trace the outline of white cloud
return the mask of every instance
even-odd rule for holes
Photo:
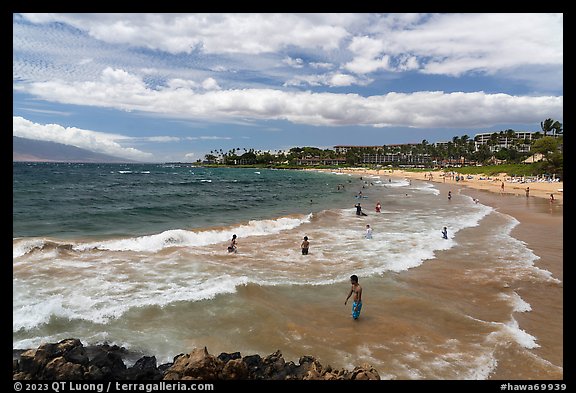
[[[312,62],[308,64],[313,68],[318,69],[329,69],[334,67],[335,66],[331,63],[321,62]]]
[[[191,140],[230,140],[233,138],[229,137],[211,136],[200,136],[196,137],[187,137],[184,139]]]
[[[329,85],[332,86],[348,86],[353,85],[357,83],[357,79],[351,75],[339,73],[335,73],[331,75],[330,74]]]
[[[226,78],[236,82],[248,73],[270,80],[279,78],[288,85],[332,86],[327,83],[302,74],[306,64],[315,69],[331,69],[353,74],[359,82],[378,72],[417,72],[458,77],[470,73],[512,75],[517,79],[537,85],[541,82],[534,69],[561,79],[563,60],[563,15],[542,13],[418,14],[341,14],[335,13],[313,14],[252,14],[248,13],[188,14],[133,14],[127,13],[105,14],[45,14],[20,14],[31,23],[14,23],[14,52],[13,71],[15,78],[38,81],[58,78],[70,80],[92,80],[106,67],[151,74],[151,80],[182,79],[206,80],[215,72],[222,74],[216,85],[226,87]],[[272,66],[281,62],[289,65],[291,74],[283,74]],[[76,29],[58,28],[44,24],[51,22],[66,23]],[[141,51],[136,49],[149,48],[153,51]],[[70,65],[71,59],[82,59]],[[252,78],[250,87],[257,86]]]
[[[127,137],[120,135],[81,129],[74,127],[66,127],[56,124],[38,124],[18,116],[13,116],[13,135],[24,138],[46,141],[55,142],[74,146],[92,151],[129,159],[140,160],[150,159],[152,155],[133,148],[122,147],[117,141],[129,139]]]
[[[210,78],[205,79],[202,83],[202,88],[206,90],[220,90],[221,88],[215,79],[210,77]]]
[[[282,62],[287,65],[294,68],[302,68],[304,64],[304,61],[300,58],[292,58],[288,56],[284,58]]]
[[[167,87],[161,90],[148,89],[141,79],[122,70],[106,69],[100,80],[95,82],[68,82],[57,80],[35,83],[19,87],[40,98],[62,103],[141,111],[178,118],[220,121],[238,119],[265,120],[286,120],[294,123],[314,125],[343,125],[433,127],[476,127],[502,123],[534,123],[548,117],[562,119],[563,107],[563,97],[547,96],[514,96],[506,94],[489,94],[482,92],[464,93],[460,92],[446,93],[439,91],[426,91],[409,94],[391,93],[378,96],[363,97],[357,94],[343,94],[300,92],[287,92],[271,89],[236,89],[207,91],[200,93],[185,87]],[[342,79],[340,83],[346,82],[344,76],[337,76]]]
[[[493,13],[471,14],[444,14],[419,16],[421,22],[415,23],[413,19],[408,26],[394,26],[383,25],[380,30],[371,37],[354,37],[349,48],[356,56],[350,64],[358,71],[370,72],[370,66],[364,70],[358,65],[364,61],[375,60],[386,55],[391,57],[402,56],[413,59],[412,66],[419,62],[422,72],[457,76],[467,72],[481,71],[490,74],[504,70],[527,65],[554,65],[563,64],[563,18],[561,14],[511,14]]]
[[[357,85],[365,85],[371,82],[371,80],[365,77],[359,78],[349,74],[345,74],[337,72],[333,72],[325,74],[298,75],[285,82],[283,86],[303,86],[307,85],[312,86],[322,86],[337,87]]]
[[[361,55],[363,56],[358,56],[353,60],[344,65],[344,68],[352,72],[359,74],[366,74],[381,70],[388,71],[394,71],[390,64],[390,56],[386,55],[379,58],[371,58]]]
[[[141,139],[152,142],[176,142],[181,140],[182,139],[178,137],[164,136],[154,136],[152,137],[140,138],[138,139],[143,140]]]
[[[219,13],[215,14],[130,14],[126,13],[116,14],[29,14],[21,14],[30,21],[36,23],[63,22],[85,31],[92,36],[103,41],[116,44],[122,43],[165,51],[171,53],[191,53],[197,50],[207,53],[241,53],[256,54],[277,51],[290,45],[327,50],[338,49],[340,41],[348,35],[345,27],[323,22],[328,18],[321,15],[295,14],[252,14],[248,13],[232,14]],[[345,18],[339,18],[341,23],[345,22]]]

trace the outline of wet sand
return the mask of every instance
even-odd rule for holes
[[[479,180],[478,176],[471,180],[457,182],[447,177],[446,180],[438,175],[442,172],[433,172],[433,181],[444,196],[450,189],[454,193],[461,193],[477,199],[483,204],[490,206],[500,212],[514,217],[519,222],[510,235],[526,244],[539,258],[534,262],[535,266],[551,273],[560,283],[545,283],[526,280],[503,282],[502,278],[488,279],[485,284],[490,291],[503,289],[490,287],[502,285],[507,286],[521,297],[532,308],[527,312],[517,312],[512,315],[521,330],[536,338],[537,347],[528,350],[510,345],[500,348],[495,355],[498,363],[487,379],[494,380],[564,380],[564,356],[563,270],[563,182],[539,182],[518,184],[506,180],[505,174],[497,180]],[[449,250],[436,253],[437,263],[425,263],[417,268],[402,273],[402,279],[414,286],[424,287],[431,293],[452,290],[446,286],[443,274],[455,274],[449,265],[462,262],[462,258],[457,258],[459,250]],[[427,181],[423,172],[357,170],[340,170],[360,176],[376,175],[384,179],[388,177],[415,179],[419,181]],[[484,317],[488,320],[498,320],[496,305],[486,304]],[[482,294],[478,294],[477,301],[484,301]],[[530,186],[530,195],[526,196],[525,189]],[[554,201],[550,202],[550,193],[554,194]],[[504,193],[500,186],[504,180]],[[475,308],[476,313],[483,313]]]
[[[560,285],[535,285],[525,282],[516,291],[532,308],[531,312],[517,313],[515,318],[521,328],[538,339],[539,348],[533,349],[534,353],[556,365],[563,366],[564,340],[563,289],[563,201],[550,202],[544,198],[506,195],[485,191],[480,192],[468,189],[464,193],[476,197],[486,204],[495,208],[501,212],[515,217],[520,223],[512,232],[512,236],[525,242],[540,259],[535,262],[536,266],[551,272],[553,276],[562,282]],[[529,379],[544,378],[544,376],[531,375],[529,371],[530,359],[524,359],[524,365],[521,359],[512,356],[500,360],[501,363],[492,379]],[[560,380],[563,375],[557,375]],[[523,372],[517,373],[520,368]]]
[[[512,230],[512,236],[526,243],[540,259],[534,265],[552,273],[553,277],[561,281],[560,285],[547,285],[524,283],[514,290],[532,307],[530,312],[516,313],[515,318],[521,329],[538,338],[539,348],[533,349],[534,353],[558,366],[563,366],[564,341],[563,288],[564,261],[563,256],[563,192],[559,193],[554,190],[563,189],[563,183],[538,182],[521,184],[504,182],[504,193],[501,188],[501,181],[507,178],[503,176],[498,181],[478,180],[478,176],[472,181],[457,182],[448,178],[444,181],[436,171],[433,175],[433,182],[442,184],[441,189],[444,194],[449,190],[459,190],[464,194],[476,198],[484,204],[493,207],[498,211],[516,218],[521,223]],[[563,374],[542,375],[534,374],[530,365],[533,360],[517,353],[511,353],[499,359],[499,365],[489,379],[536,379],[563,378]],[[424,174],[404,171],[395,171],[388,176],[404,178],[424,178]],[[426,264],[419,268],[419,275],[431,266]],[[530,195],[526,197],[524,188],[530,186]],[[554,193],[555,200],[550,202],[549,193]]]

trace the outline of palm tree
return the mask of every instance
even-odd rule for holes
[[[547,132],[554,130],[553,124],[554,126],[554,120],[550,118],[549,118],[542,122],[541,123],[541,128],[544,134],[544,136],[547,136]]]
[[[555,134],[562,134],[563,132],[562,123],[558,122],[560,121],[556,121],[552,124],[552,128],[554,129]]]

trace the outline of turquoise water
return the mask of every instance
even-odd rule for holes
[[[225,225],[252,220],[258,220],[311,211],[346,204],[346,198],[337,185],[343,181],[340,177],[321,173],[287,170],[228,168],[208,168],[179,165],[147,164],[22,163],[13,163],[13,237],[47,236],[60,238],[129,236],[151,234],[173,229],[189,229]]]

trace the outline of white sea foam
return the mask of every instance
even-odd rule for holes
[[[511,294],[501,293],[498,296],[512,303],[514,313],[515,312],[528,312],[532,310],[531,305],[522,299],[519,294],[513,291]]]
[[[278,233],[282,231],[292,229],[310,221],[312,214],[298,218],[284,217],[272,220],[252,220],[247,223],[249,224],[233,226],[225,230],[211,230],[193,231],[178,229],[165,231],[158,234],[124,239],[78,244],[74,246],[74,250],[98,249],[116,251],[133,251],[156,252],[163,249],[171,247],[200,247],[225,242],[230,239],[232,233],[236,233],[239,237],[262,236]]]
[[[41,249],[45,243],[45,239],[35,238],[30,239],[13,239],[13,258],[17,258],[22,256],[28,253],[33,250],[37,249]]]
[[[492,322],[492,324],[500,327],[499,329],[491,333],[487,337],[487,341],[500,345],[509,342],[514,342],[524,348],[531,349],[540,347],[536,338],[520,328],[518,323],[513,317],[509,322],[505,323],[496,322]]]
[[[52,317],[70,320],[84,320],[102,325],[120,317],[129,310],[149,306],[162,306],[181,301],[198,301],[212,298],[216,295],[235,292],[237,286],[246,284],[249,280],[244,276],[234,276],[223,274],[211,277],[212,285],[205,285],[205,278],[191,277],[184,279],[186,273],[169,275],[153,280],[148,273],[148,280],[123,280],[114,273],[115,269],[101,269],[98,274],[84,278],[81,293],[74,284],[75,278],[64,279],[48,288],[39,287],[41,280],[36,283],[14,283],[15,297],[13,303],[13,331],[28,330],[49,322]],[[140,274],[147,275],[143,266]]]

